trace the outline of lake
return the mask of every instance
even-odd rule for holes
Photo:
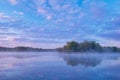
[[[70,54],[66,53],[54,52],[0,52],[0,80],[120,80],[120,54],[118,53],[82,53],[78,54],[76,53]]]

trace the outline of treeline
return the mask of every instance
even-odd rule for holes
[[[0,51],[23,51],[21,52],[28,51],[42,51],[44,50],[40,48],[36,48],[28,47],[21,46],[19,47],[10,48],[4,47],[0,47]]]
[[[64,47],[60,48],[58,48],[59,51],[63,51],[72,52],[90,52],[88,51],[93,52],[120,52],[120,48],[114,47],[103,47],[98,43],[97,43],[94,41],[85,41],[80,43],[73,41],[69,42],[67,42],[67,43]]]

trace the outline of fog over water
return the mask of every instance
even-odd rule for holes
[[[94,53],[88,54],[90,53],[83,54],[85,53],[77,54],[71,54],[56,52],[0,52],[0,79],[3,80],[82,80],[120,80],[120,75],[119,77],[120,71],[120,54],[118,53]]]

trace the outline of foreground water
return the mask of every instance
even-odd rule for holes
[[[104,54],[91,54],[93,53],[87,54],[82,53],[80,54],[65,54],[57,52],[18,52],[0,52],[0,80],[120,80],[120,54],[115,53],[113,54],[106,53]]]

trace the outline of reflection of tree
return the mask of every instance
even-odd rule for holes
[[[101,60],[94,57],[88,58],[90,57],[77,57],[73,56],[75,57],[71,56],[63,56],[63,58],[67,64],[72,66],[76,66],[80,64],[86,66],[86,67],[91,66],[93,67],[98,65],[101,61]]]

